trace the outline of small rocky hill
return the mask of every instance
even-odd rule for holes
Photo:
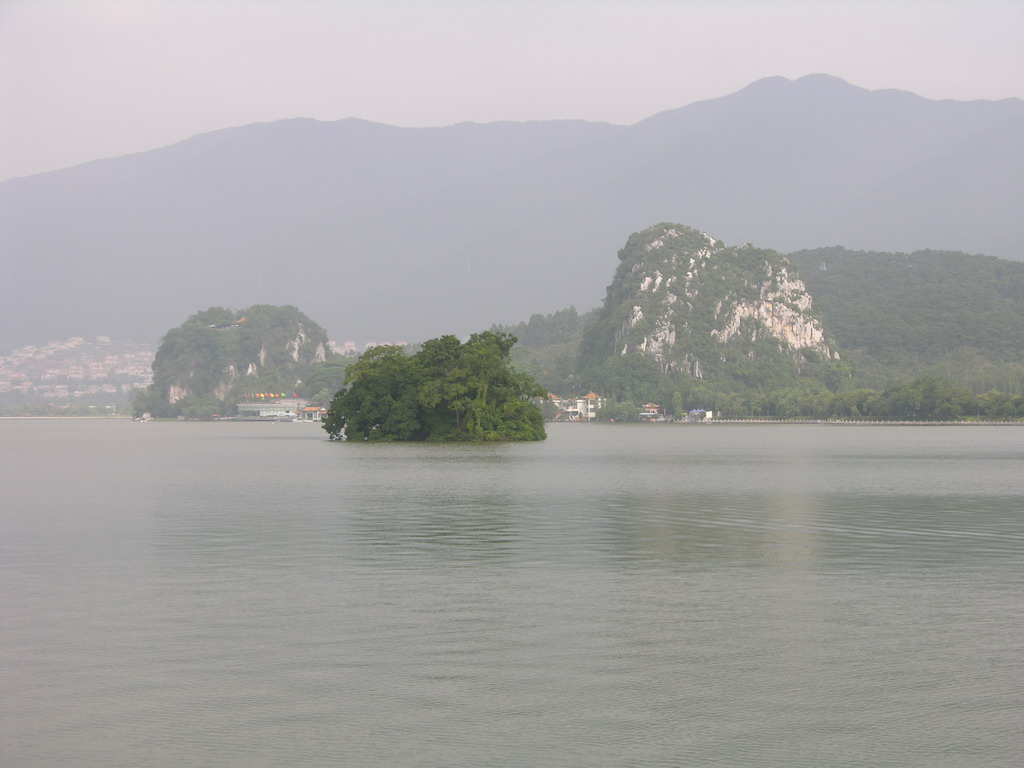
[[[716,380],[726,376],[743,377],[742,371],[782,366],[797,372],[805,367],[840,357],[813,307],[811,297],[793,265],[777,252],[746,245],[730,247],[706,234],[680,224],[662,223],[631,236],[618,255],[620,261],[602,307],[585,333],[581,347],[581,369],[593,370],[613,358],[639,355],[656,362],[664,373],[682,372],[694,378]]]
[[[300,385],[316,363],[323,362],[329,354],[329,343],[326,331],[293,306],[256,305],[240,311],[216,307],[192,315],[182,325],[167,332],[160,343],[153,364],[153,384],[134,404],[135,412],[149,412],[156,416],[204,416],[232,411],[235,403],[247,394],[265,392],[289,394]]]

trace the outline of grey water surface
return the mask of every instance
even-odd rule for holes
[[[1011,766],[1024,755],[1024,428],[991,426],[667,425],[551,425],[544,443],[501,445],[334,444],[313,424],[0,421],[0,764],[7,766]]]

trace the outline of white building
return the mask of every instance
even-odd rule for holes
[[[295,420],[300,418],[304,409],[309,405],[308,399],[280,397],[273,398],[261,397],[259,398],[249,399],[237,404],[238,420]]]
[[[549,397],[557,408],[556,421],[596,421],[598,411],[603,405],[605,400],[595,393],[591,392],[579,398],[561,399],[549,394]]]

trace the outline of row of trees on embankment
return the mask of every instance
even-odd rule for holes
[[[749,392],[717,392],[702,383],[685,393],[673,392],[664,404],[666,413],[676,419],[684,418],[688,410],[696,408],[712,411],[716,418],[736,419],[810,420],[941,422],[972,420],[1001,421],[1024,419],[1024,397],[993,390],[976,395],[939,377],[924,377],[905,385],[881,391],[864,388],[833,392],[816,379],[801,380],[796,385],[764,393]],[[639,421],[642,408],[633,399],[609,400],[599,412],[599,420]]]

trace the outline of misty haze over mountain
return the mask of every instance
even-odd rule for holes
[[[294,305],[326,328],[334,340],[416,341],[446,333],[468,333],[574,305],[584,311],[600,303],[628,235],[660,221],[678,221],[724,238],[729,245],[747,241],[783,252],[830,245],[889,251],[935,248],[1024,260],[1024,101],[974,102],[930,101],[902,91],[866,91],[827,75],[790,80],[767,77],[732,95],[664,112],[630,127],[580,121],[462,124],[440,128],[400,128],[352,119],[330,122],[299,119],[214,131],[172,146],[0,183],[0,239],[4,269],[0,301],[0,350],[57,338],[103,334],[152,341],[191,314],[211,306]]]

